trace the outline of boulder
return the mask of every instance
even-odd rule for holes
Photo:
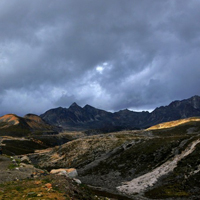
[[[67,176],[68,175],[66,171],[64,169],[62,172],[61,170],[58,174],[58,175],[62,175]]]
[[[27,157],[29,156],[24,155],[26,156],[21,157],[21,162],[28,164],[30,164],[31,163],[29,158]]]
[[[65,171],[67,170],[62,168],[60,169],[52,169],[50,172],[50,174],[58,174],[63,171]]]
[[[48,188],[52,188],[52,184],[50,183],[48,183],[44,185]]]
[[[77,170],[74,168],[70,168],[69,170],[68,168],[66,172],[69,174],[67,176],[71,178],[74,178],[78,176]]]
[[[65,169],[61,168],[62,169],[53,169],[49,172],[52,174],[64,175],[70,178],[74,178],[78,176],[77,170],[74,168]]]
[[[73,181],[78,184],[81,184],[81,181],[79,179],[73,178]]]

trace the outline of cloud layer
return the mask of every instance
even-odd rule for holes
[[[144,110],[153,109],[158,106],[168,104],[173,100],[187,98],[194,95],[200,95],[200,66],[200,59],[199,55],[200,47],[200,25],[198,21],[200,17],[200,2],[193,0],[183,0],[179,1],[169,0],[143,0],[139,1],[103,0],[99,1],[89,0],[42,0],[19,0],[0,0],[0,7],[0,114],[13,113],[23,115],[30,112],[40,114],[48,109],[59,106],[67,107],[75,101],[82,106],[87,104],[104,109],[114,111],[126,108],[137,110]]]

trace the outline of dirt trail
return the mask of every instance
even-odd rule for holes
[[[122,186],[118,186],[117,189],[119,191],[123,193],[128,194],[130,195],[135,193],[139,193],[143,191],[149,187],[153,186],[158,180],[161,176],[165,175],[174,170],[174,169],[177,165],[178,162],[185,157],[190,154],[194,151],[197,144],[200,143],[200,140],[195,140],[197,141],[193,141],[182,153],[175,156],[173,157],[175,158],[171,159],[163,164],[152,171],[137,178],[133,179],[133,180],[128,182],[124,182]]]

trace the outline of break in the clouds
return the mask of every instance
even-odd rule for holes
[[[187,98],[196,95],[200,95],[200,54],[200,2],[195,0],[150,0],[123,0],[56,0],[8,0],[0,0],[0,114],[13,113],[23,115],[30,112],[40,114],[48,109],[59,106],[66,107],[75,102],[82,106],[88,104],[100,108],[113,111],[127,108],[135,110],[144,110],[153,109],[158,106],[168,104],[171,100]]]

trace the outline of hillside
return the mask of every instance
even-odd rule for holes
[[[1,142],[5,145],[6,145],[3,149],[3,153],[7,154],[8,155],[14,155],[30,153],[34,152],[34,150],[38,149],[42,149],[58,145],[58,144],[62,144],[68,141],[69,141],[69,139],[64,137],[60,137],[58,134],[59,129],[57,127],[50,125],[45,122],[38,116],[33,114],[29,114],[23,117],[20,117],[16,115],[12,114],[8,114],[1,117],[0,118],[0,142]]]
[[[162,199],[167,198],[196,199],[200,198],[200,168],[199,170],[200,161],[199,157],[200,151],[200,121],[192,118],[187,120],[179,121],[179,124],[172,122],[172,126],[168,125],[162,128],[157,128],[135,131],[126,131],[86,137],[75,140],[54,148],[32,154],[30,155],[30,159],[39,166],[47,169],[67,167],[73,167],[77,168],[79,175],[78,179],[87,184],[99,187],[103,190],[115,193],[126,195],[134,199],[140,199],[144,197],[148,199]]]
[[[175,101],[166,106],[162,106],[155,109],[152,113],[146,112],[137,112],[131,111],[127,109],[123,110],[113,113],[98,109],[88,105],[84,106],[83,108],[78,105],[74,103],[68,108],[63,108],[61,107],[53,109],[47,111],[43,114],[41,116],[42,119],[50,124],[55,125],[67,130],[82,130],[82,131],[95,129],[97,133],[116,131],[127,129],[131,130],[136,129],[141,129],[149,127],[160,123],[165,122],[197,116],[200,116],[200,96],[193,96],[191,98],[179,101]]]
[[[14,114],[8,114],[1,117],[0,118],[0,136],[10,136],[21,137],[30,135],[35,134],[55,134],[56,132],[56,127],[50,125],[45,122],[38,116],[33,114],[29,114],[23,117],[20,117]]]
[[[5,128],[11,126],[11,125],[15,125],[19,124],[20,119],[19,118],[19,117],[13,114],[9,114],[5,115],[1,117],[0,118],[1,128]]]

